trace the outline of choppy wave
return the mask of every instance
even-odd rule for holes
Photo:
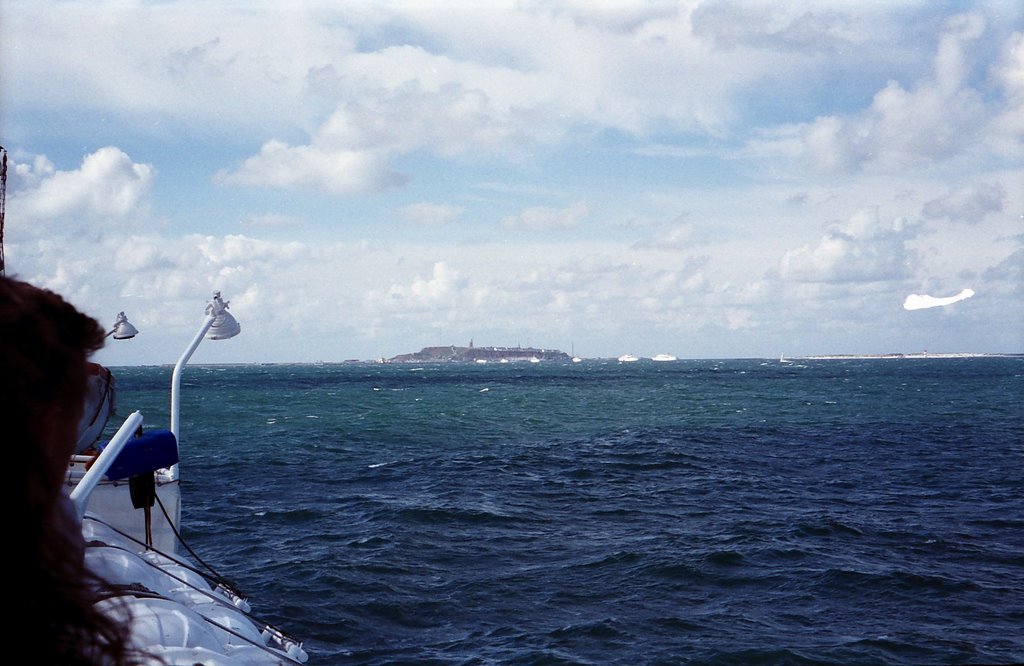
[[[749,361],[519,367],[273,366],[189,369],[182,405],[183,508],[186,538],[247,594],[262,615],[304,639],[315,663],[559,664],[652,663],[748,664],[945,663],[1024,661],[1024,492],[1019,480],[1024,441],[1024,386],[1017,361],[994,359],[916,360],[904,363],[894,360],[805,361],[803,368]],[[119,405],[142,408],[151,424],[166,419],[166,368],[141,368],[119,372]]]

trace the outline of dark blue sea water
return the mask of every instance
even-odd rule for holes
[[[251,597],[256,614],[303,639],[314,664],[619,664],[1004,663],[1024,661],[1024,366],[1021,358],[773,361],[585,362],[580,364],[384,365],[189,367],[184,373],[182,416],[183,521],[186,537],[196,550]],[[142,409],[150,425],[167,427],[170,368],[119,369],[119,413]]]

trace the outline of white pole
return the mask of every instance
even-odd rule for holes
[[[171,403],[171,424],[170,429],[179,443],[180,448],[179,429],[180,385],[181,371],[203,339],[205,335],[214,322],[215,316],[211,314],[206,317],[195,337],[175,365],[172,376]]]
[[[134,435],[143,421],[143,417],[140,411],[134,411],[125,421],[70,494],[70,498],[76,508],[79,520],[84,516],[86,506],[92,491],[99,483],[102,477],[116,459],[126,444]]]

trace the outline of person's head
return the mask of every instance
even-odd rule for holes
[[[74,449],[87,388],[87,358],[104,344],[104,331],[95,320],[83,314],[54,293],[20,281],[0,276],[0,426],[4,434],[5,490],[13,495],[10,507],[19,541],[11,556],[20,581],[32,592],[13,619],[12,630],[23,644],[30,645],[37,663],[94,664],[123,664],[135,661],[128,647],[128,629],[102,613],[94,604],[107,594],[104,583],[85,567],[83,538],[61,489],[71,453]]]
[[[14,279],[0,277],[0,418],[8,441],[5,454],[23,463],[21,474],[32,472],[39,487],[27,489],[25,500],[46,502],[56,496],[74,444],[86,388],[86,363],[89,356],[104,344],[104,332],[98,322],[78,311],[57,294]]]

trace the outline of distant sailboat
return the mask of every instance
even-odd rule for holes
[[[790,363],[792,362],[786,359],[785,360],[784,354],[781,354],[780,357],[779,362],[782,363]]]

